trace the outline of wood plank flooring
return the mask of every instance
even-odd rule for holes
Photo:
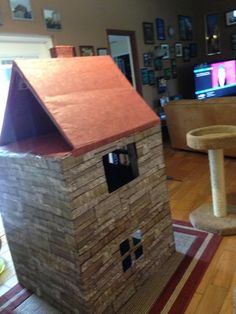
[[[168,180],[167,184],[169,192],[172,218],[188,221],[189,213],[201,204],[207,202],[211,201],[210,179],[209,178],[208,158],[206,154],[188,152],[173,150],[167,146],[164,150],[164,154],[165,158],[167,175],[174,178],[172,180]],[[185,313],[190,314],[231,314],[236,312],[233,312],[233,289],[236,288],[236,236],[228,236],[223,239],[209,267],[190,303]],[[226,182],[227,200],[228,204],[236,205],[236,158],[225,158],[225,170]]]

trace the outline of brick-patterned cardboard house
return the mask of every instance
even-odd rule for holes
[[[109,56],[19,61],[13,64],[12,76],[0,144],[0,194],[1,212],[18,278],[21,284],[44,298],[65,313],[115,313],[140,289],[145,281],[164,264],[174,251],[174,244],[172,226],[170,215],[159,121],[156,116],[121,73]]]

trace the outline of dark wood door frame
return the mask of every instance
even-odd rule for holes
[[[136,85],[136,89],[141,96],[142,94],[142,87],[140,77],[139,68],[138,55],[136,41],[135,33],[134,31],[118,30],[111,29],[107,29],[107,36],[108,46],[109,44],[108,35],[112,35],[129,36],[131,45],[132,54],[134,70],[135,79]]]

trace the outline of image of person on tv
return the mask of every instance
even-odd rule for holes
[[[220,64],[222,65],[219,65],[218,70],[218,85],[221,87],[225,86],[227,83],[227,79],[226,70],[224,66],[225,65]]]

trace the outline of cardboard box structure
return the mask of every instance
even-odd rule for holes
[[[157,117],[124,77],[109,56],[19,61],[13,64],[12,76],[0,143],[0,195],[1,211],[8,241],[19,281],[22,285],[38,294],[65,313],[117,313],[151,275],[157,271],[174,252],[174,244],[172,226],[170,215],[159,121]]]

